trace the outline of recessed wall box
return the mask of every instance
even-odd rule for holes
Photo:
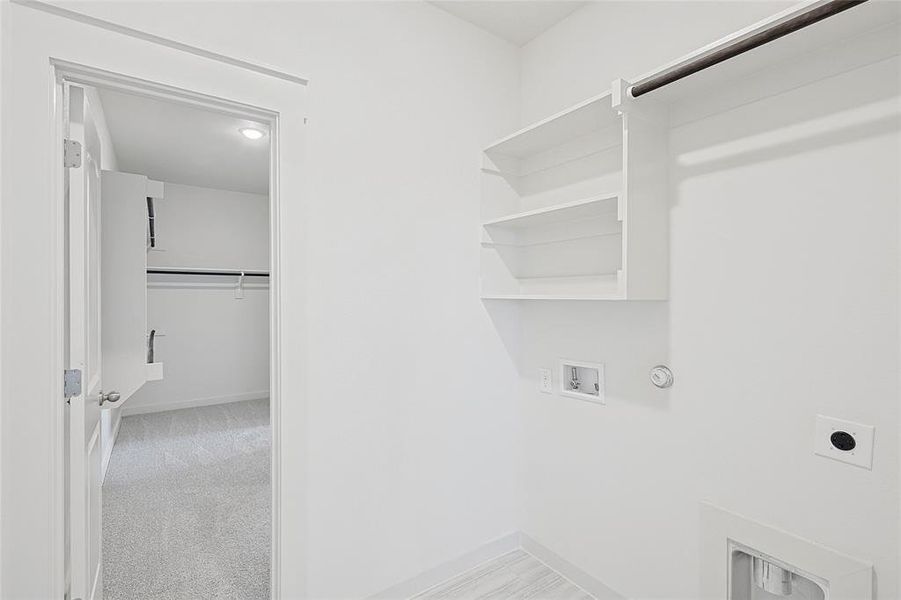
[[[604,365],[600,363],[595,363],[562,359],[559,362],[559,371],[560,391],[562,395],[600,404],[605,404],[605,386]]]
[[[797,598],[805,600],[826,600],[828,596],[828,583],[821,578],[816,577],[778,560],[730,540],[728,547],[731,571],[729,599],[734,600],[766,600],[782,598]]]

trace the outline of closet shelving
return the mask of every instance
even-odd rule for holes
[[[482,204],[482,295],[483,299],[548,300],[560,299],[589,300],[665,299],[667,290],[667,202],[665,194],[666,140],[665,111],[638,109],[624,98],[625,82],[617,82],[614,88],[503,138],[484,149]]]
[[[149,252],[158,250],[156,235],[157,231],[156,222],[155,202],[165,198],[165,182],[147,179],[145,192],[146,200],[146,212],[147,220],[144,263],[145,273],[150,273],[149,260]],[[147,360],[145,366],[145,381],[159,381],[164,379],[164,363],[156,360],[155,348],[157,331],[149,328],[149,304],[145,304],[145,327],[148,331],[146,336],[147,344]],[[147,303],[147,283],[145,274],[144,298]]]
[[[633,80],[646,93],[636,100],[629,92],[631,84],[616,79],[610,90],[498,140],[483,150],[481,253],[481,295],[485,299],[662,300],[668,296],[668,242],[667,153],[669,121],[684,123],[896,55],[901,4],[894,2],[867,2],[805,25],[799,30],[774,36],[773,31],[830,8],[831,0],[810,0],[746,27]],[[766,41],[736,55],[729,48],[750,45],[760,38]],[[668,81],[665,88],[649,84],[656,79]],[[694,62],[706,64],[700,72],[689,68]]]
[[[514,214],[485,222],[483,226],[487,228],[493,227],[508,229],[519,229],[533,226],[550,224],[600,216],[615,210],[618,198],[618,194],[611,194],[582,199]]]

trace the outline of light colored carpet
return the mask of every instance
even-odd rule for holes
[[[592,596],[555,571],[529,554],[521,550],[517,550],[479,566],[416,596],[413,600],[594,600]]]
[[[271,514],[269,401],[262,400],[124,417],[103,487],[103,571],[105,600],[176,600],[223,599],[261,600],[269,598]]]

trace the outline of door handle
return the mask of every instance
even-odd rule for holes
[[[120,400],[120,393],[114,391],[106,393],[101,393],[99,403],[101,407],[105,402],[109,402],[114,403]]]

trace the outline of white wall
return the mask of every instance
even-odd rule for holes
[[[267,195],[213,189],[165,182],[164,199],[154,200],[156,245],[148,254],[148,267],[179,267],[225,269],[269,270],[269,215]]]
[[[267,279],[245,278],[243,298],[235,299],[235,277],[167,276],[148,276],[148,326],[159,334],[155,341],[155,361],[164,363],[164,379],[147,383],[123,405],[125,415],[216,403],[269,397],[269,294]],[[154,202],[157,248],[148,254],[148,265],[202,268],[268,270],[269,220],[268,196],[165,183],[164,198]]]
[[[704,500],[875,563],[879,599],[898,599],[898,319],[899,63],[893,59],[676,127],[671,136],[671,300],[665,303],[544,303],[527,305],[522,312],[525,463],[525,532],[628,598],[698,598],[699,501]],[[600,3],[580,11],[524,48],[522,71],[524,117],[538,118],[604,89],[611,78],[635,76],[782,8],[769,3]],[[872,472],[812,455],[814,418],[817,412],[876,425],[877,442]],[[559,356],[606,362],[607,407],[538,393],[537,368],[552,367]],[[649,368],[660,361],[672,366],[676,384],[668,393],[652,388],[646,376]]]
[[[518,93],[518,49],[420,2],[184,3],[141,2],[73,4],[65,6],[212,50],[309,75],[308,169],[310,176],[309,277],[305,301],[311,320],[306,336],[311,352],[307,385],[309,435],[308,562],[309,597],[322,599],[365,597],[454,558],[518,527],[511,414],[515,413],[514,367],[494,322],[478,299],[479,148],[516,125]]]
[[[790,1],[768,0],[756,2],[743,0],[697,1],[674,2],[652,0],[644,2],[614,1],[592,2],[522,48],[521,79],[522,123],[528,123],[547,116],[609,88],[612,79],[638,76],[794,4]]]
[[[307,386],[309,435],[308,594],[316,599],[365,597],[518,527],[620,592],[633,597],[693,598],[697,591],[697,500],[705,499],[876,562],[881,598],[896,598],[897,465],[898,314],[897,176],[888,166],[899,159],[893,122],[844,132],[835,111],[860,109],[833,103],[891,97],[896,84],[891,73],[859,72],[678,128],[673,137],[672,301],[665,303],[526,305],[521,359],[515,307],[485,308],[478,300],[479,147],[516,127],[520,80],[517,50],[422,3],[128,3],[72,3],[65,6],[220,52],[310,75],[309,169],[311,197],[307,296],[310,360]],[[778,9],[778,5],[736,3],[606,3],[587,7],[522,50],[523,117],[539,117],[604,89],[612,77],[634,75]],[[878,424],[876,466],[871,473],[816,458],[810,452],[813,414],[819,411]],[[536,368],[564,355],[607,362],[609,405],[605,408],[534,394]],[[741,139],[766,132],[774,117],[800,121],[816,106],[824,129],[810,138],[767,143],[757,155]],[[674,366],[677,386],[668,395],[647,387],[646,370],[658,360]],[[520,513],[516,461],[522,439],[526,502]],[[516,398],[514,366],[522,372],[526,394]],[[859,490],[858,501],[833,492],[844,488]]]

